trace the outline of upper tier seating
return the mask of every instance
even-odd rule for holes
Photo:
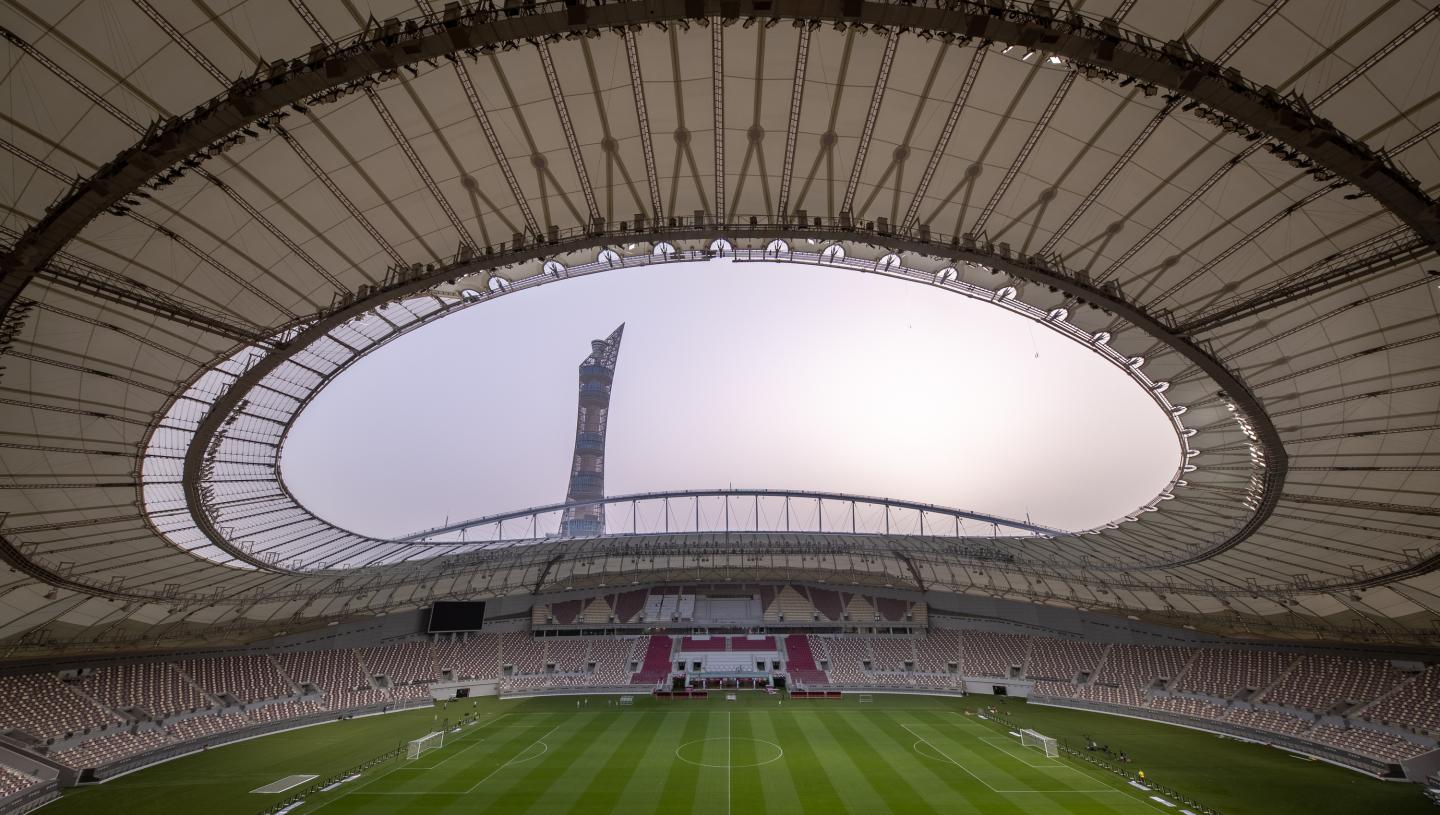
[[[1244,690],[1261,690],[1273,683],[1296,658],[1294,654],[1276,651],[1235,648],[1200,648],[1197,652],[1192,664],[1175,689],[1229,698]]]
[[[1440,665],[1432,665],[1407,684],[1359,713],[1360,717],[1370,721],[1398,725],[1433,735],[1440,732]]]
[[[354,653],[346,648],[326,651],[299,651],[282,653],[276,656],[277,663],[288,677],[298,683],[308,683],[325,692],[349,690],[372,687],[364,673]]]
[[[1129,688],[1145,688],[1158,678],[1173,679],[1179,674],[1193,653],[1193,649],[1166,647],[1154,647],[1118,644],[1112,646],[1103,665],[1093,680],[1097,683],[1118,685]]]
[[[258,700],[291,696],[296,691],[268,657],[246,655],[184,660],[178,663],[180,669],[208,693],[218,696],[227,693],[242,703]]]
[[[773,602],[765,606],[764,619],[768,622],[798,622],[811,621],[817,612],[810,599],[802,593],[803,589],[787,585],[781,588],[775,593]],[[762,604],[765,596],[762,591]]]
[[[1033,642],[1026,672],[1031,679],[1048,679],[1062,681],[1071,681],[1082,671],[1095,671],[1106,648],[1102,645],[1090,642],[1054,639],[1046,637],[1036,637]]]
[[[388,644],[377,647],[359,649],[358,655],[371,676],[387,676],[392,684],[401,685],[434,681],[439,677],[432,658],[432,649],[430,643],[414,642]]]
[[[1326,655],[1308,655],[1301,658],[1286,676],[1264,695],[1263,701],[1324,713],[1339,703],[1361,703],[1373,700],[1403,680],[1405,676],[1385,661],[1370,659],[1355,659]]]
[[[437,642],[434,646],[433,659],[437,673],[450,670],[457,679],[492,678],[500,675],[499,638],[497,634],[472,634],[466,639]]]
[[[634,622],[644,608],[647,592],[643,590],[633,590],[619,593],[615,599],[614,613],[619,623],[627,623]]]
[[[966,676],[1008,677],[1012,666],[1022,666],[1025,661],[1031,638],[1020,635],[979,631],[962,631],[961,672]]]
[[[813,588],[808,591],[809,596],[814,609],[823,620],[834,621],[841,620],[845,612],[845,601],[839,592],[833,590]]]
[[[173,713],[211,707],[214,703],[190,683],[168,662],[143,662],[101,667],[81,680],[80,687],[85,693],[107,707],[117,710],[138,707],[158,719]]]
[[[0,677],[0,726],[17,729],[41,740],[62,738],[66,735],[118,724],[119,720],[111,713],[67,688],[52,674],[32,674]]]

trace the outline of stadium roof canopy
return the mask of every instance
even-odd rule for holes
[[[0,409],[4,577],[0,637],[32,649],[234,640],[457,596],[490,596],[635,582],[814,580],[1025,599],[1213,630],[1295,637],[1433,642],[1440,638],[1439,263],[1440,9],[1408,0],[1315,4],[1279,1],[897,2],[850,0],[672,0],[504,4],[242,0],[238,2],[19,0],[0,9],[4,38],[3,376]],[[279,483],[274,461],[290,421],[321,386],[368,350],[452,311],[524,288],[623,265],[724,250],[798,261],[809,242],[842,247],[847,267],[1015,300],[1132,362],[1182,421],[1189,466],[1154,505],[1087,534],[977,538],[836,530],[616,535],[594,540],[541,540],[422,553],[393,542],[358,540],[307,513]],[[292,531],[282,557],[266,551],[277,529]]]

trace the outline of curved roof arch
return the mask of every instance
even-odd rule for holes
[[[331,4],[250,0],[209,18],[188,7],[138,0],[102,18],[79,4],[19,3],[0,11],[14,105],[3,145],[16,168],[2,226],[5,320],[3,541],[7,638],[66,628],[87,643],[122,630],[182,638],[208,625],[258,631],[278,620],[323,620],[461,593],[529,591],[610,544],[533,552],[502,567],[499,554],[319,575],[221,567],[164,544],[139,506],[143,447],[166,403],[238,348],[257,347],[257,363],[214,382],[218,393],[284,356],[293,338],[423,291],[440,304],[492,296],[491,277],[519,285],[535,262],[591,263],[600,247],[664,241],[687,250],[721,237],[759,251],[772,240],[847,241],[847,261],[898,253],[930,274],[982,264],[1005,275],[1022,300],[1109,339],[1187,408],[1186,425],[1228,440],[1202,449],[1194,499],[1087,541],[1093,552],[1155,564],[1140,575],[1103,572],[1098,561],[971,572],[963,557],[937,560],[926,585],[1097,607],[1208,626],[1264,625],[1320,636],[1434,640],[1440,605],[1434,355],[1439,336],[1433,254],[1440,235],[1437,89],[1420,66],[1437,48],[1439,11],[1405,3],[1340,9],[1317,21],[1284,3],[1219,2],[1189,16],[1158,0],[1087,2],[1079,13],[1047,3],[752,2],[543,4],[515,13],[373,2],[373,24]],[[201,453],[171,463],[184,486],[175,511],[199,505]],[[196,410],[183,420],[216,433],[225,415]],[[780,578],[802,567],[801,555],[766,567]],[[835,580],[857,571],[833,559]]]

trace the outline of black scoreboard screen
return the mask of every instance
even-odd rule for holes
[[[442,601],[433,603],[427,628],[430,633],[474,631],[482,628],[484,619],[485,603],[481,601]]]

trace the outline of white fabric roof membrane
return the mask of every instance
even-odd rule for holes
[[[234,639],[452,596],[521,593],[548,587],[705,578],[719,568],[738,579],[843,579],[942,591],[979,592],[1261,635],[1430,642],[1440,637],[1440,580],[1434,572],[1440,511],[1440,337],[1434,192],[1440,182],[1440,10],[1414,2],[1311,4],[1220,0],[1180,8],[1163,0],[1095,0],[1056,11],[1059,4],[786,2],[678,3],[646,18],[635,4],[513,7],[514,14],[441,3],[153,0],[117,3],[13,0],[3,6],[3,225],[7,349],[0,381],[1,536],[11,569],[0,592],[0,635],[34,648]],[[320,354],[334,363],[401,328],[383,315],[454,304],[460,291],[536,275],[540,259],[588,263],[621,221],[641,241],[702,214],[706,229],[667,237],[688,252],[724,235],[742,249],[769,243],[749,226],[793,222],[801,210],[844,239],[849,256],[877,260],[927,230],[935,252],[905,251],[906,266],[933,272],[952,265],[971,285],[1013,285],[1027,304],[1068,309],[1070,322],[1136,357],[1195,429],[1196,470],[1166,506],[1099,534],[1017,544],[1017,563],[977,563],[931,539],[898,539],[879,550],[821,534],[742,542],[647,539],[648,561],[619,553],[619,543],[548,543],[315,574],[200,559],[163,536],[139,482],[145,450],[174,432],[164,414],[200,426],[208,401],[174,401],[192,388],[221,399],[246,368],[211,370],[241,349],[340,316]],[[1082,305],[1011,262],[1058,269],[1136,306],[1243,381],[1261,411],[1231,413],[1212,375],[1129,319]],[[242,437],[268,422],[260,401],[237,406],[225,443],[249,445],[225,499],[265,501],[267,440]],[[191,514],[204,487],[177,448],[168,468],[144,471],[173,512]],[[1285,475],[1269,484],[1253,434],[1273,426]],[[959,263],[944,236],[969,234],[993,264]],[[293,402],[327,374],[289,366]],[[445,277],[444,273],[458,253],[481,261]],[[1278,111],[1261,127],[1248,99]],[[182,147],[187,160],[144,163]],[[1104,30],[1126,44],[1106,52]]]

